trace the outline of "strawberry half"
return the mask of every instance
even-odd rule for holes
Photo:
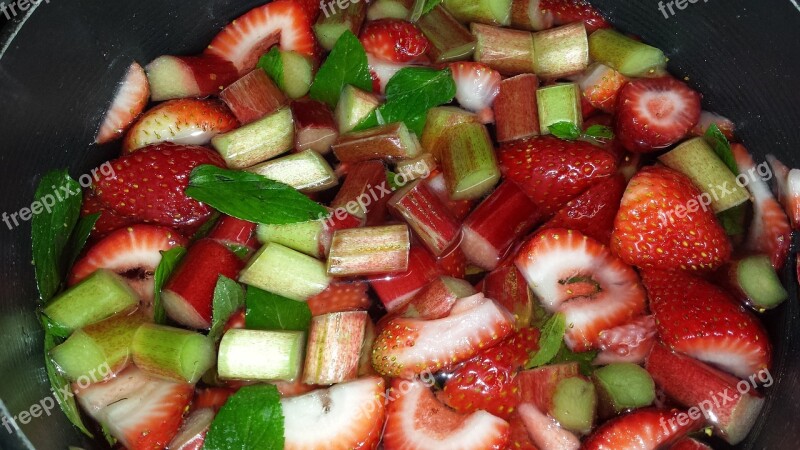
[[[556,24],[565,24],[575,22],[583,22],[587,28],[587,32],[590,33],[598,29],[610,27],[610,25],[597,10],[587,0],[540,0],[539,7],[543,15],[552,14]]]
[[[617,107],[616,134],[624,146],[630,151],[644,153],[666,148],[684,138],[700,120],[701,96],[684,83],[669,77],[661,78],[644,78],[631,81],[619,91]]]
[[[642,268],[650,268],[666,270],[711,270],[721,267],[730,259],[732,248],[729,239],[712,211],[699,208],[689,209],[690,201],[696,204],[702,192],[685,176],[664,166],[645,167],[638,172],[629,183],[622,200],[621,206],[616,218],[610,246],[613,252],[629,264]]]
[[[613,113],[616,107],[619,91],[628,81],[627,77],[615,70],[607,66],[598,63],[585,73],[578,82],[582,91],[582,98],[586,100],[592,108],[596,108],[608,113]]]
[[[558,229],[543,230],[525,244],[517,255],[515,263],[544,307],[552,313],[564,313],[568,327],[565,338],[566,344],[574,351],[579,352],[598,347],[600,332],[624,324],[634,317],[643,314],[646,306],[645,292],[635,271],[610,252],[607,247],[577,231]]]
[[[95,142],[99,144],[104,144],[120,138],[125,131],[142,112],[148,103],[150,95],[149,83],[144,69],[136,62],[132,62],[110,106],[98,131]]]
[[[81,211],[81,216],[86,216],[94,214],[100,214],[93,227],[91,235],[92,238],[101,238],[113,231],[136,223],[138,221],[134,218],[126,217],[118,215],[106,205],[98,199],[94,192],[90,189],[85,189],[83,197],[83,201]]]
[[[731,120],[718,114],[707,111],[701,111],[699,122],[692,130],[692,134],[699,136],[703,136],[707,132],[711,125],[716,125],[722,133],[729,141],[734,139],[735,125]]]
[[[509,434],[509,426],[507,422],[484,411],[478,411],[469,415],[460,414],[453,411],[437,400],[427,385],[421,381],[395,380],[388,394],[390,400],[387,410],[387,419],[383,439],[384,450],[426,450],[436,448],[470,450],[503,449],[508,442]]]
[[[383,94],[390,79],[399,71],[404,68],[409,66],[408,64],[391,62],[383,60],[367,52],[368,64],[373,82],[373,92],[376,94]]]
[[[494,122],[494,113],[491,107],[500,90],[501,74],[484,64],[475,62],[457,62],[449,65],[456,87],[456,99],[463,108],[478,113],[480,120],[484,123]]]
[[[759,320],[720,288],[698,277],[680,272],[644,271],[642,277],[649,295],[650,305],[656,319],[657,327],[661,341],[672,349],[718,367],[741,378],[745,378],[771,366],[771,345],[767,334]]]
[[[642,316],[627,323],[614,328],[602,331],[599,338],[599,346],[601,351],[592,363],[598,365],[604,365],[625,362],[638,364],[643,362],[652,349],[656,341],[656,322],[654,316]]]
[[[783,206],[786,213],[789,219],[793,229],[800,229],[800,169],[790,169],[786,166],[773,155],[767,155],[767,159],[774,173],[776,182],[778,199]]]
[[[308,19],[309,24],[313,25],[316,21],[320,14],[321,10],[321,6],[322,2],[319,0],[289,0],[299,5],[304,11]]]
[[[702,419],[692,421],[687,414],[677,409],[667,410],[648,408],[636,410],[608,422],[595,431],[583,444],[581,450],[655,450],[678,440],[687,434],[701,428],[703,423]],[[677,419],[685,416],[686,425],[680,425]]]
[[[533,404],[524,403],[520,406],[518,411],[532,441],[541,449],[576,450],[580,449],[580,442],[579,438],[569,431],[562,428],[558,422],[550,416],[542,412]]]
[[[359,38],[366,52],[384,61],[399,63],[411,62],[425,54],[429,46],[429,41],[417,27],[410,22],[404,20],[387,18],[368,22],[364,27]]]
[[[532,441],[522,417],[519,411],[514,411],[508,419],[509,427],[509,438],[505,450],[539,450]]]
[[[335,312],[366,310],[371,306],[372,301],[367,292],[368,288],[368,284],[362,281],[352,282],[344,282],[334,281],[323,291],[315,296],[308,299],[307,303],[313,316],[317,316]]]
[[[542,215],[549,216],[594,184],[605,178],[610,177],[616,170],[616,158],[606,151],[586,142],[563,140],[550,136],[536,138],[506,143],[501,146],[498,155],[499,162],[506,177],[516,183],[534,202],[541,210]]]
[[[669,450],[712,450],[711,447],[701,442],[691,438],[686,437],[682,439],[669,448]]]

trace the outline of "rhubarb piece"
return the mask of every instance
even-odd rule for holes
[[[437,278],[420,290],[402,307],[396,311],[397,316],[430,320],[443,318],[447,316],[458,299],[469,297],[475,295],[476,291],[466,280],[443,276]]]
[[[436,160],[431,153],[424,153],[415,158],[398,161],[395,165],[395,172],[398,174],[403,174],[408,182],[409,181],[428,178],[433,171],[437,168],[437,164]]]
[[[214,365],[215,350],[213,340],[201,334],[182,329],[152,324],[143,324],[135,333],[131,346],[133,360],[137,367],[154,376],[194,384]]]
[[[229,216],[223,216],[216,224],[207,237],[229,247],[236,246],[245,246],[255,251],[257,243],[254,238],[257,224]]]
[[[775,308],[788,298],[788,294],[781,281],[768,256],[764,255],[756,255],[733,261],[722,270],[724,284],[741,300],[758,311],[762,311]]]
[[[255,69],[229,86],[220,93],[220,97],[227,105],[242,125],[248,124],[275,112],[289,103],[287,98],[262,69]]]
[[[323,223],[317,219],[311,221],[288,224],[259,224],[256,232],[258,239],[261,243],[273,242],[316,258],[320,258],[324,257],[320,243],[320,237],[323,230]]]
[[[191,246],[170,278],[163,290],[161,296],[167,315],[178,323],[197,329],[207,329],[211,326],[212,302],[217,281],[220,275],[234,279],[243,266],[242,260],[224,245],[210,239],[202,239]]]
[[[285,156],[250,167],[247,171],[259,174],[265,177],[288,185],[302,192],[307,193],[323,191],[338,185],[338,178],[324,157],[312,150],[307,150]]]
[[[378,108],[381,103],[379,98],[371,93],[365,91],[351,85],[346,85],[343,90],[335,111],[336,122],[340,133],[349,133],[375,110]]]
[[[609,113],[614,113],[618,97],[619,92],[624,85],[628,82],[627,78],[617,71],[603,64],[597,63],[588,69],[578,81],[583,94],[583,98],[593,107]]]
[[[541,449],[578,450],[580,447],[580,441],[578,437],[569,431],[564,429],[555,419],[540,411],[535,405],[524,403],[518,406],[518,412],[521,417],[530,439]]]
[[[511,17],[511,22],[512,28],[533,31],[539,31],[551,28],[554,24],[554,16],[551,10],[541,7],[541,0],[512,0]]]
[[[511,7],[512,0],[443,0],[444,7],[459,20],[463,22],[476,22],[490,24],[495,24],[501,26],[509,25],[510,21]]]
[[[170,442],[167,448],[171,450],[201,450],[205,441],[205,437],[216,414],[213,408],[200,408],[193,411],[185,418],[178,432]]]
[[[463,239],[460,247],[470,262],[486,270],[494,270],[512,243],[530,231],[543,217],[539,210],[523,191],[512,182],[507,181],[503,183],[470,214],[464,223],[463,232]]]
[[[534,71],[541,79],[557,79],[583,72],[589,65],[589,45],[585,26],[580,21],[572,24],[534,33],[533,37]]]
[[[340,3],[335,7],[331,6],[332,12],[329,14],[324,14],[320,16],[313,28],[318,42],[324,49],[328,51],[332,50],[336,42],[343,33],[348,30],[357,36],[366,17],[367,9],[366,1],[360,1],[356,2]]]
[[[242,380],[265,381],[280,380],[293,381],[299,377],[303,362],[303,352],[305,348],[305,333],[298,331],[267,331],[238,329],[228,331],[223,337],[220,343],[218,359],[218,371],[221,378],[231,380]]]
[[[230,62],[220,57],[209,55],[201,56],[160,56],[145,67],[151,90],[151,100],[160,101],[178,98],[201,97],[217,94],[239,78],[236,67]]]
[[[259,60],[259,68],[263,69],[275,82],[275,83],[290,99],[298,99],[308,94],[314,77],[314,70],[313,63],[310,57],[294,51],[283,51],[273,46],[273,49]]]
[[[559,83],[541,88],[536,93],[537,99],[540,130],[543,135],[551,134],[549,127],[564,122],[571,124],[581,130],[583,126],[581,103],[581,95],[579,87],[574,83]]]
[[[307,384],[329,385],[357,379],[362,346],[365,334],[366,324],[370,320],[367,311],[353,311],[351,312],[339,312],[313,317],[309,331],[303,374],[303,382]]]
[[[497,138],[498,142],[506,142],[535,136],[540,134],[540,128],[536,92],[539,86],[538,78],[533,74],[524,74],[511,78],[507,78],[500,83],[500,91],[493,104]]]
[[[473,200],[451,200],[445,177],[441,169],[436,169],[426,180],[429,188],[446,204],[453,215],[460,220],[464,220],[477,203]]]
[[[95,142],[102,145],[122,137],[129,127],[144,110],[149,101],[150,93],[149,83],[144,70],[139,63],[134,61],[128,68],[125,76],[119,86],[114,98],[108,108],[95,138]]]
[[[333,152],[342,163],[354,163],[377,159],[391,160],[413,158],[419,155],[420,149],[403,121],[358,132],[352,132],[341,135],[333,146]]]
[[[334,233],[327,262],[327,275],[338,277],[395,273],[403,272],[408,269],[408,257],[410,245],[409,231],[407,225],[392,225],[388,226],[339,230]]]
[[[291,149],[294,144],[294,130],[292,114],[289,108],[283,108],[257,121],[230,132],[215,136],[212,140],[212,144],[224,159],[228,167],[235,169],[243,169],[277,156]]]
[[[486,275],[480,288],[487,298],[492,298],[514,315],[517,329],[530,327],[533,316],[533,302],[535,301],[526,281],[523,276],[510,260]]]
[[[557,386],[553,398],[553,406],[550,413],[559,423],[565,429],[581,434],[588,434],[592,429],[596,413],[597,397],[594,386],[591,382],[580,377],[572,377],[562,380]]]
[[[292,102],[291,109],[294,120],[295,132],[295,149],[300,152],[309,149],[322,154],[327,154],[339,135],[333,114],[327,104],[311,99],[300,99]]]
[[[615,363],[595,370],[592,377],[598,392],[600,417],[610,417],[627,409],[633,409],[651,405],[655,399],[655,385],[649,373],[639,365],[630,363]]]
[[[418,291],[434,279],[440,275],[437,267],[435,258],[423,247],[418,245],[412,245],[409,250],[408,261],[408,270],[402,273],[393,275],[373,277],[369,280],[372,287],[388,312],[393,312],[403,305]]]
[[[461,227],[459,222],[450,212],[447,207],[427,186],[422,180],[416,180],[396,192],[389,202],[389,208],[409,225],[416,235],[434,256],[439,257],[454,245],[461,235]]]
[[[446,133],[451,129],[457,125],[465,123],[479,123],[477,115],[459,108],[448,106],[443,107],[435,107],[430,109],[427,114],[426,122],[421,139],[421,144],[424,149],[429,152],[439,161],[441,161],[441,149],[446,142],[444,138]]]
[[[498,166],[492,141],[485,126],[477,123],[465,123],[452,128],[446,136],[446,144],[442,150],[441,163],[451,200],[479,199],[492,189],[500,178],[500,171]]]
[[[612,29],[600,29],[591,34],[589,38],[589,52],[592,60],[606,65],[615,69],[624,75],[630,77],[641,77],[655,74],[660,72],[665,68],[667,60],[663,52],[658,49],[626,36]]]
[[[430,45],[428,50],[428,54],[434,62],[439,63],[464,60],[470,58],[475,50],[476,40],[469,30],[457,20],[442,6],[437,6],[428,13],[422,16],[416,24],[429,41]]]
[[[129,364],[131,345],[135,332],[146,320],[145,316],[139,312],[120,314],[99,322],[87,326],[74,332],[67,340],[50,351],[50,355],[61,373],[70,381],[76,381],[80,378],[86,378],[96,381],[100,381],[119,372]]]
[[[71,332],[75,330],[105,319],[136,306],[139,302],[138,296],[123,278],[109,270],[99,269],[55,298],[44,308],[43,313],[53,321],[53,323],[67,332]]]
[[[372,365],[371,358],[374,342],[377,337],[376,327],[372,320],[368,318],[365,328],[364,337],[361,348],[358,365],[358,376],[361,377],[378,375]]]
[[[386,179],[386,169],[381,161],[365,161],[354,165],[351,169],[337,195],[330,205],[337,212],[344,211],[362,219],[366,217],[370,206],[382,197],[389,195]]]
[[[746,202],[751,198],[748,191],[737,183],[736,176],[718,156],[704,138],[698,137],[685,142],[681,144],[671,151],[659,157],[659,161],[665,165],[687,176],[704,194],[697,200],[705,211],[709,205],[716,214],[730,209]],[[722,186],[726,187],[724,195],[720,195],[717,191]],[[686,205],[688,209],[693,205]]]
[[[376,0],[369,5],[367,12],[367,20],[372,21],[388,18],[392,19],[409,20],[416,1],[412,0],[403,0],[399,1],[395,0]]]
[[[575,362],[554,364],[520,372],[517,377],[519,385],[520,398],[522,402],[534,404],[540,411],[550,411],[553,407],[553,399],[556,389],[560,382],[566,379],[575,377],[579,375],[579,364]]]
[[[239,277],[240,282],[298,301],[304,301],[311,297],[320,293],[327,287],[330,281],[323,263],[311,257],[276,243],[267,243],[256,253],[248,264],[242,271]]]
[[[474,60],[483,63],[505,75],[515,75],[534,72],[534,56],[533,37],[530,32],[496,27],[477,23],[473,23],[470,29],[476,40]]]

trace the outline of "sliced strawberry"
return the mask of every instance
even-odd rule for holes
[[[630,151],[644,153],[665,148],[677,142],[687,135],[698,122],[700,118],[700,94],[690,88],[684,83],[669,77],[661,78],[643,78],[632,81],[623,87],[618,95],[616,129],[617,135],[624,146]]]
[[[467,259],[463,252],[460,248],[456,248],[447,254],[440,257],[437,261],[437,266],[441,274],[450,277],[463,279],[466,275],[466,271]]]
[[[389,392],[390,402],[387,409],[387,420],[383,440],[385,450],[424,450],[433,448],[471,450],[499,450],[504,448],[509,439],[509,426],[507,422],[484,411],[478,411],[469,415],[456,413],[439,402],[426,384],[418,380],[413,381],[395,380]]]
[[[138,221],[134,218],[126,217],[118,215],[102,202],[97,197],[91,189],[86,189],[84,192],[81,215],[86,216],[94,214],[100,214],[92,230],[91,236],[94,238],[101,238],[113,231],[136,223]]]
[[[727,236],[713,212],[699,207],[690,208],[691,202],[696,204],[702,192],[685,176],[668,168],[658,166],[645,168],[638,172],[628,184],[616,219],[611,241],[611,249],[627,263],[643,268],[694,270],[712,270],[722,266],[730,259],[732,248]]]
[[[500,90],[501,74],[483,63],[471,62],[457,62],[449,65],[456,87],[456,99],[463,108],[477,113],[484,124],[494,122],[494,116],[492,105]]]
[[[98,131],[95,142],[99,144],[104,144],[120,138],[137,117],[141,114],[149,101],[150,93],[149,83],[145,71],[137,62],[132,62],[110,106]]]
[[[536,138],[506,143],[501,146],[498,155],[499,162],[506,177],[516,183],[534,202],[545,216],[552,214],[595,183],[612,175],[616,170],[616,158],[606,151],[586,142],[563,140],[550,136]]]
[[[229,85],[237,80],[239,75],[235,66],[228,60],[215,55],[187,56],[175,56],[166,55],[156,58],[145,67],[150,85],[151,100],[160,101],[183,98],[204,97],[218,94]]]
[[[532,441],[541,449],[576,450],[580,449],[580,439],[568,430],[563,429],[555,419],[542,412],[536,406],[526,403],[521,404],[518,411]]]
[[[366,310],[371,306],[372,301],[367,292],[368,288],[368,284],[362,281],[350,282],[334,281],[323,291],[315,296],[310,298],[307,302],[313,316],[317,316],[335,312]]]
[[[279,381],[273,382],[281,396],[281,397],[286,398],[302,395],[313,391],[319,388],[319,386],[307,384],[298,379],[292,382],[288,381]]]
[[[202,147],[182,146],[166,143],[147,147],[130,154],[111,161],[115,171],[113,175],[101,179],[94,184],[93,189],[100,200],[118,215],[134,217],[143,222],[168,226],[189,226],[203,224],[211,216],[211,209],[206,205],[186,196],[185,192],[191,171],[198,166],[207,164],[224,167],[224,162],[218,154]]]
[[[368,22],[361,32],[359,38],[366,52],[384,61],[399,63],[406,63],[414,61],[426,52],[430,42],[415,25],[405,20],[387,18]]]
[[[692,134],[699,136],[703,136],[712,125],[716,125],[728,140],[734,140],[735,124],[729,119],[712,112],[705,111],[701,111],[699,122],[692,130]]]
[[[767,155],[767,159],[773,171],[776,182],[778,199],[783,206],[793,228],[796,230],[800,229],[800,169],[790,169],[786,166],[773,155]]]
[[[510,256],[494,270],[486,275],[479,285],[479,289],[488,297],[495,300],[513,314],[517,328],[530,325],[532,315],[533,297],[527,283],[522,274],[513,262],[516,253],[512,251]]]
[[[687,437],[682,439],[669,448],[669,450],[713,450],[711,447],[697,440]]]
[[[459,302],[448,317],[429,321],[409,318],[394,318],[388,322],[375,341],[373,351],[373,365],[378,372],[385,376],[409,378],[426,371],[433,372],[448,366],[453,366],[474,356],[483,348],[496,344],[513,331],[513,320],[507,312],[492,300],[481,299],[476,301],[474,306],[456,311]]]
[[[747,174],[748,181],[747,187],[753,198],[753,204],[754,212],[745,247],[749,252],[768,254],[771,258],[773,267],[780,270],[786,263],[791,242],[791,228],[788,217],[781,206],[772,194],[765,180],[759,176],[761,168],[756,166],[751,156],[745,147],[740,144],[732,144],[732,150],[741,174]],[[763,162],[761,167],[769,169]]]
[[[321,6],[322,2],[319,0],[289,0],[297,4],[302,8],[306,15],[310,24],[314,24],[319,16],[321,11]]]
[[[219,387],[205,387],[207,388],[198,389],[193,400],[192,407],[194,410],[203,409],[211,409],[217,411],[227,402],[228,398],[236,392],[235,389]]]
[[[377,94],[379,93],[383,94],[388,83],[395,74],[400,70],[409,66],[408,64],[391,62],[383,60],[369,53],[367,55],[371,75],[373,82],[373,92]]]
[[[616,107],[618,95],[621,88],[629,81],[626,77],[617,71],[607,66],[598,63],[587,71],[579,81],[583,96],[582,97],[593,107],[608,113],[613,113]]]
[[[507,420],[509,424],[509,438],[505,450],[538,450],[538,447],[532,441],[522,417],[519,411],[514,411]]]
[[[124,152],[128,153],[146,146],[163,142],[168,142],[185,145],[204,145],[210,142],[215,135],[227,132],[238,127],[239,123],[226,106],[218,100],[202,99],[177,99],[162,103],[146,112],[134,125],[128,133],[123,145]]]
[[[771,362],[771,345],[767,334],[759,320],[720,288],[700,278],[680,272],[645,271],[642,275],[650,300],[650,305],[656,319],[657,327],[661,341],[672,349],[718,367],[741,378],[745,378],[769,367]]]
[[[216,36],[206,50],[206,53],[221,57],[233,63],[241,76],[256,67],[259,57],[268,51],[272,46],[278,44],[283,51],[293,51],[310,56],[314,56],[316,41],[305,8],[296,2],[289,0],[278,0],[253,9],[233,21]]]
[[[643,362],[655,343],[657,334],[655,318],[651,316],[641,316],[625,324],[600,332],[599,345],[601,351],[592,363],[599,365],[625,362],[638,364]]]
[[[688,433],[698,430],[702,426],[703,420],[693,420],[685,413],[677,409],[667,410],[649,408],[636,410],[608,422],[595,431],[583,444],[581,449],[586,450],[656,450],[680,439]],[[687,419],[677,422],[684,417]],[[680,424],[685,422],[685,426]]]
[[[385,307],[387,311],[392,312],[398,309],[404,304],[418,291],[434,279],[441,275],[440,270],[437,266],[435,258],[423,247],[419,245],[412,245],[409,254],[408,270],[401,274],[375,277],[369,280],[370,284]]]
[[[644,313],[646,302],[645,292],[635,271],[610,252],[607,247],[577,231],[550,228],[539,233],[524,245],[516,258],[515,263],[544,307],[550,311],[564,313],[568,327],[564,340],[571,349],[578,352],[598,347],[600,332],[624,324],[634,317]]]
[[[543,15],[552,14],[556,24],[565,24],[575,22],[584,22],[588,33],[590,33],[600,28],[608,28],[610,25],[597,10],[587,0],[540,0],[539,5]]]
[[[184,420],[179,430],[167,447],[171,450],[202,450],[205,441],[205,437],[216,414],[215,410],[208,408],[198,409],[191,412]]]

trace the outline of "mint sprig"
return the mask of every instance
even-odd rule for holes
[[[562,121],[548,126],[548,129],[552,135],[560,139],[573,141],[576,140],[601,141],[611,140],[615,137],[612,129],[606,126],[600,125],[593,125],[582,131],[574,122]]]
[[[711,124],[705,133],[704,137],[718,156],[735,175],[739,175],[739,169],[732,151],[731,146],[727,138],[719,128],[717,124]]]
[[[284,418],[279,394],[276,387],[270,383],[243,387],[230,397],[212,422],[203,446],[203,450],[226,450],[237,449],[282,450],[284,446]]]
[[[246,301],[246,325],[247,329],[270,330],[299,331],[306,331],[309,327],[312,315],[307,303],[293,300],[251,286],[247,288]]]
[[[342,90],[348,84],[366,91],[372,92],[372,79],[370,74],[366,52],[358,39],[351,31],[347,30],[340,36],[329,55],[319,70],[310,89],[309,95],[313,99],[327,103],[331,108],[335,108],[338,103]]]
[[[212,322],[209,337],[215,340],[221,337],[225,326],[231,316],[245,304],[245,295],[242,286],[237,282],[224,276],[220,275],[217,281],[212,302]]]
[[[566,319],[563,313],[557,313],[548,319],[542,328],[539,343],[539,350],[532,356],[525,366],[526,370],[542,366],[547,364],[555,358],[562,346],[566,330]]]
[[[261,56],[258,62],[257,67],[265,71],[266,73],[281,90],[285,92],[284,79],[284,71],[283,60],[281,56],[280,51],[276,45],[267,53]]]

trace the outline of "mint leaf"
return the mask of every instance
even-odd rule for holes
[[[220,168],[209,165],[203,165],[194,169],[191,174],[189,184],[185,192],[188,196],[206,204],[224,213],[250,222],[266,224],[285,224],[303,222],[317,219],[328,214],[326,209],[288,185],[274,181],[257,174]]]
[[[442,3],[442,0],[421,0],[424,1],[424,5],[422,9],[422,15],[424,15],[428,13],[441,3]]]
[[[408,67],[397,72],[388,83],[386,89],[386,103],[374,111],[357,126],[355,130],[362,130],[385,124],[400,122],[405,122],[408,127],[417,134],[421,135],[427,112],[431,108],[451,102],[455,96],[456,86],[451,73],[449,69],[440,70],[418,67]]]
[[[207,236],[220,220],[222,216],[219,211],[214,210],[207,221],[201,225],[193,235],[190,240],[193,242],[203,238]]]
[[[185,248],[177,246],[165,251],[161,251],[161,259],[154,273],[154,297],[153,301],[154,315],[154,319],[155,323],[162,324],[166,323],[166,312],[161,300],[161,291],[172,273],[186,252]]]
[[[573,362],[578,362],[581,373],[586,376],[590,376],[594,369],[592,362],[596,357],[598,353],[597,351],[591,351],[576,353],[572,351],[562,342],[561,347],[555,357],[549,362],[553,364]]]
[[[576,140],[581,137],[581,130],[573,122],[563,121],[547,126],[551,134],[558,138],[566,140]]]
[[[279,394],[275,385],[265,384],[243,387],[230,397],[214,419],[207,434],[203,448],[205,450],[282,450],[284,446],[284,419]]]
[[[531,358],[525,366],[526,370],[542,366],[548,364],[558,353],[562,346],[564,337],[566,330],[566,320],[564,314],[558,313],[547,320],[542,328],[539,343],[539,349]]]
[[[38,214],[32,214],[31,231],[32,253],[36,280],[41,302],[46,303],[58,292],[67,269],[66,246],[79,217],[82,201],[80,184],[70,177],[66,170],[56,170],[43,175],[35,192],[31,210],[41,209]],[[49,203],[53,203],[51,207],[46,207]]]
[[[281,90],[281,91],[285,91],[283,71],[284,73],[283,60],[280,51],[276,45],[269,52],[261,57],[258,62],[257,67],[265,71],[266,73]]]
[[[363,46],[358,39],[351,31],[347,29],[338,39],[328,57],[318,71],[310,90],[309,95],[313,99],[327,103],[331,108],[335,108],[339,100],[343,88],[348,84],[366,91],[372,92],[372,80],[368,65],[367,56]]]
[[[224,276],[220,275],[216,284],[212,304],[212,323],[208,336],[215,340],[221,337],[225,326],[230,317],[245,304],[245,294],[243,288],[239,283]]]
[[[306,331],[309,327],[311,319],[311,312],[306,302],[295,301],[260,289],[248,286],[246,297],[246,328],[250,329],[267,330]]]
[[[716,124],[712,124],[707,130],[704,137],[714,150],[717,155],[735,175],[739,175],[739,169],[732,151],[729,141]]]
[[[583,133],[583,137],[598,139],[610,140],[614,138],[613,130],[609,127],[601,125],[592,125],[586,129]]]
[[[100,217],[100,213],[96,213],[80,218],[77,223],[68,242],[66,251],[67,259],[67,267],[71,267],[77,259],[85,245],[95,224]]]

